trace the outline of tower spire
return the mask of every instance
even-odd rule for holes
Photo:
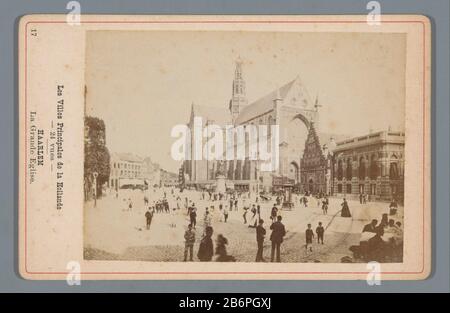
[[[232,86],[232,96],[229,107],[232,119],[234,125],[236,120],[243,106],[247,105],[246,91],[245,86],[245,82],[243,76],[242,66],[243,62],[239,55],[239,57],[235,62],[235,69],[234,78]]]

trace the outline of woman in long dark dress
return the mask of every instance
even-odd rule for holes
[[[351,217],[351,215],[348,204],[345,198],[343,199],[343,203],[341,204],[342,208],[341,213],[341,217]]]

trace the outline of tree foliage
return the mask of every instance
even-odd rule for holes
[[[109,180],[110,170],[110,155],[106,146],[105,125],[104,120],[94,117],[85,116],[85,146],[84,175],[85,183],[85,188],[92,188],[93,178],[93,174],[94,172],[98,173],[97,180],[97,195],[101,195],[102,190],[101,186]]]

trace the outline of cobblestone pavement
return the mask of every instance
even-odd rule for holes
[[[140,191],[126,191],[117,198],[112,194],[98,200],[96,208],[91,201],[86,203],[84,214],[85,222],[84,237],[85,259],[108,260],[169,261],[182,261],[184,252],[184,232],[189,220],[184,209],[173,211],[169,214],[163,213],[155,214],[149,231],[145,227],[145,209],[143,200],[144,194]],[[356,201],[349,200],[349,205],[352,212],[352,218],[340,218],[340,204],[343,199],[331,198],[328,214],[324,215],[312,197],[307,208],[300,206],[298,202],[292,210],[281,212],[287,233],[281,248],[281,262],[316,262],[339,263],[342,257],[351,255],[348,247],[359,243],[361,229],[373,218],[380,219],[382,213],[388,212],[388,203],[376,202],[360,204]],[[214,238],[219,234],[223,234],[229,241],[227,248],[229,254],[234,256],[238,262],[253,262],[256,254],[256,237],[254,229],[243,223],[243,210],[231,211],[227,224],[221,221],[218,210],[218,203],[201,200],[200,193],[186,192],[182,196],[187,196],[195,202],[198,212],[194,253],[196,254],[203,231],[203,214],[206,206],[214,205],[213,218]],[[314,241],[313,252],[306,252],[304,231],[309,222],[314,230],[320,220],[326,229],[324,246]],[[264,246],[264,258],[270,262],[270,212],[273,202],[261,203],[261,216],[264,220],[267,234]],[[162,196],[162,190],[149,194],[150,202]],[[133,201],[133,209],[128,212],[127,207],[128,198]],[[395,219],[403,222],[402,207]],[[171,191],[167,190],[168,199],[171,199]],[[247,214],[249,220],[251,212]]]

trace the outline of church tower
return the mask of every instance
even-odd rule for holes
[[[229,104],[229,108],[232,118],[233,125],[235,123],[236,119],[241,111],[243,107],[247,105],[247,102],[245,86],[245,82],[242,75],[242,61],[240,58],[236,61],[235,74],[232,86],[232,97]]]

